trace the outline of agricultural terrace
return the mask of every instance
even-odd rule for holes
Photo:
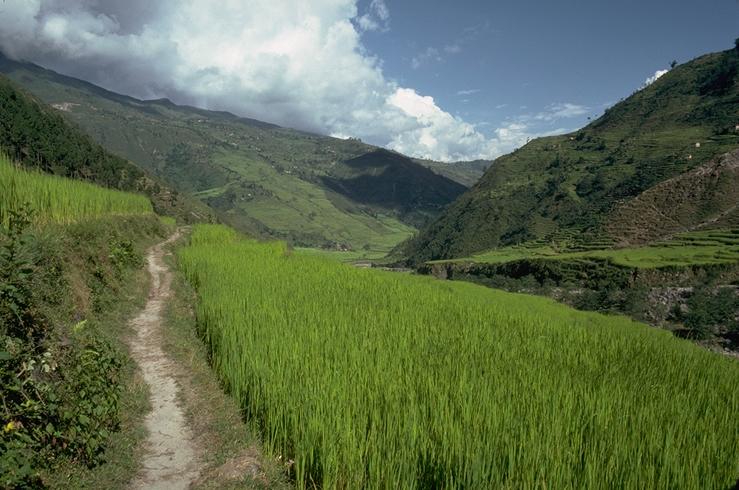
[[[22,169],[12,164],[8,158],[0,153],[0,223],[7,224],[12,212],[20,210],[27,203],[33,211],[36,224],[54,223],[65,224],[108,215],[129,215],[153,213],[152,203],[144,196],[100,187],[96,185],[84,182]]]
[[[677,235],[673,238],[642,247],[620,248],[608,248],[577,251],[559,250],[550,244],[539,243],[535,242],[497,249],[460,259],[433,261],[428,263],[468,262],[496,264],[528,259],[572,260],[587,259],[604,259],[621,266],[639,268],[655,268],[734,263],[739,261],[739,228],[689,232]]]
[[[739,363],[623,317],[579,312],[543,298],[508,293],[461,282],[440,282],[430,278],[357,269],[324,259],[291,253],[283,243],[260,243],[240,238],[227,228],[205,225],[194,228],[191,245],[179,250],[179,264],[199,293],[198,326],[211,351],[214,368],[232,395],[240,402],[249,420],[263,435],[268,452],[294,462],[291,468],[298,487],[353,488],[729,488],[739,477],[739,385]]]

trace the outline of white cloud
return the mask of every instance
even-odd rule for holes
[[[480,92],[482,90],[478,89],[466,89],[464,90],[460,90],[455,93],[459,96],[466,96],[475,94]]]
[[[413,89],[399,88],[388,99],[388,104],[398,108],[405,114],[420,122],[421,126],[399,134],[387,146],[402,153],[411,154],[425,158],[431,158],[449,161],[480,159],[491,159],[508,152],[520,146],[537,135],[533,134],[526,123],[518,121],[506,123],[493,131],[491,136],[487,137],[478,131],[475,126],[455,117],[439,108],[432,97],[419,95]],[[478,126],[488,125],[484,123]]]
[[[588,114],[589,108],[581,105],[569,103],[557,103],[549,106],[547,110],[534,115],[533,119],[540,121],[549,122],[557,121],[557,120],[576,117]]]
[[[441,109],[432,98],[417,94],[414,89],[400,86],[384,77],[379,60],[368,54],[361,41],[362,31],[387,29],[391,15],[383,0],[372,0],[366,12],[359,13],[356,0],[295,0],[287,3],[270,0],[225,0],[215,8],[210,0],[39,0],[5,0],[0,9],[0,48],[11,57],[33,61],[56,70],[91,81],[115,91],[142,98],[168,97],[174,101],[216,110],[228,110],[238,114],[314,132],[355,137],[414,156],[445,160],[492,158],[517,146],[527,132],[513,124],[483,135],[473,125]],[[436,49],[427,56],[442,56]]]
[[[389,30],[390,13],[388,8],[383,0],[372,0],[366,13],[360,16],[356,17],[356,23],[362,31],[379,31],[384,32]]]
[[[670,71],[667,69],[660,69],[662,70],[657,70],[653,75],[649,77],[645,80],[643,85],[642,88],[644,88],[650,85],[656,81],[661,77]]]

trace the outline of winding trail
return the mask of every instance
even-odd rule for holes
[[[165,246],[179,238],[181,234],[178,230],[172,237],[150,249],[147,256],[148,270],[151,277],[151,285],[148,300],[144,309],[131,323],[137,334],[129,340],[132,356],[139,366],[149,389],[149,397],[152,409],[145,419],[145,424],[148,434],[142,468],[132,485],[132,489],[186,489],[200,474],[200,455],[191,430],[186,421],[179,397],[179,388],[175,379],[178,365],[163,351],[162,322],[162,312],[171,293],[172,274],[163,259]]]

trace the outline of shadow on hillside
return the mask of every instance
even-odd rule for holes
[[[466,190],[464,186],[439,175],[402,155],[382,149],[378,149],[355,158],[342,162],[332,176],[322,177],[322,183],[333,191],[358,203],[378,206],[403,212],[412,210],[434,212],[439,211]]]

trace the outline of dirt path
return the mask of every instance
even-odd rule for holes
[[[179,389],[174,377],[177,367],[173,360],[164,353],[161,322],[163,309],[171,292],[172,275],[164,261],[164,247],[181,236],[179,231],[166,241],[151,248],[147,257],[151,286],[147,303],[142,313],[131,322],[137,334],[129,340],[133,358],[139,366],[150,391],[149,397],[152,409],[145,419],[145,424],[148,434],[142,469],[131,486],[135,489],[186,489],[199,476],[201,459],[198,449],[194,443],[191,429],[187,424],[179,399]]]

